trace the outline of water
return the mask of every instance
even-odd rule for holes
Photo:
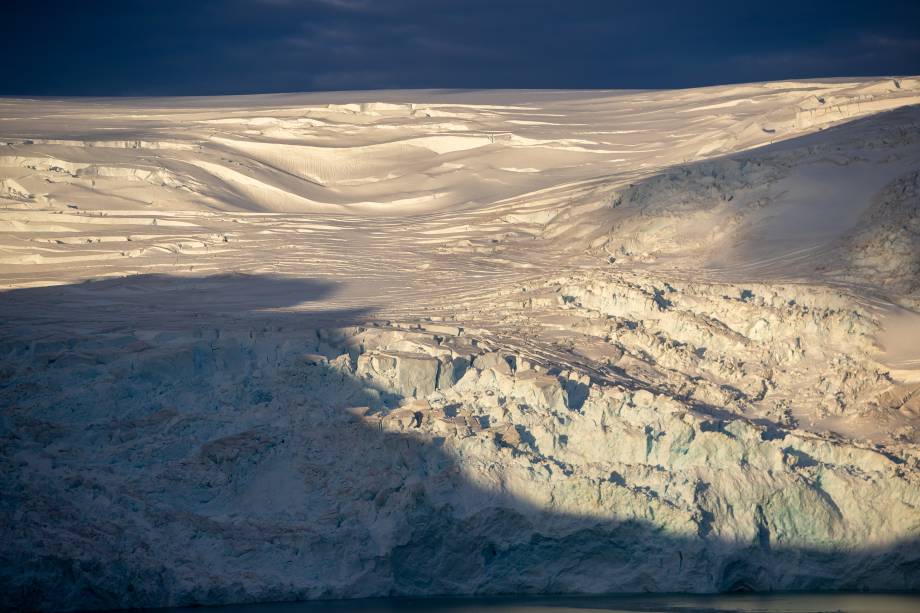
[[[384,599],[233,605],[215,608],[213,613],[407,613],[418,613],[430,611],[436,613],[588,613],[592,612],[615,613],[887,613],[920,613],[920,594],[818,593],[796,593],[790,594],[657,595],[638,595],[587,597],[508,597],[449,599]],[[204,613],[202,608],[172,608],[159,610],[162,613]]]

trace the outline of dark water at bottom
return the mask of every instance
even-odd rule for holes
[[[920,594],[822,593],[792,593],[786,594],[660,595],[638,595],[583,597],[514,597],[443,599],[383,599],[235,605],[207,609],[197,608],[180,608],[160,609],[161,613],[203,613],[208,610],[217,613],[403,613],[407,612],[418,613],[430,611],[437,613],[586,613],[593,612],[616,613],[839,613],[920,613]]]

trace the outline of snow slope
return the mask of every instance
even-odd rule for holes
[[[920,79],[767,83],[655,92],[482,91],[362,92],[181,99],[0,100],[0,557],[3,606],[45,609],[106,608],[400,594],[918,588],[920,501]]]

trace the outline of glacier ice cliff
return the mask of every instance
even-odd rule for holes
[[[880,447],[717,411],[694,400],[640,385],[599,384],[533,356],[494,349],[473,331],[437,322],[408,329],[382,324],[319,327],[324,314],[261,314],[250,320],[229,312],[223,325],[145,329],[146,307],[138,301],[135,321],[112,329],[70,313],[68,338],[36,334],[47,327],[5,326],[3,338],[0,581],[5,606],[42,609],[113,608],[382,595],[832,589],[914,589],[919,588],[920,454],[909,444]],[[267,305],[278,306],[294,282],[269,277],[180,279],[132,277],[129,287],[174,299],[184,291],[206,302],[210,288],[245,281]],[[66,306],[70,295],[131,296],[123,281],[99,281],[73,286],[16,290],[5,297],[5,309],[55,300]],[[660,309],[621,287],[620,308]],[[323,293],[324,285],[303,283],[303,292]],[[361,314],[336,313],[337,321]]]

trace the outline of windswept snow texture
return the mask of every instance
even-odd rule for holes
[[[182,99],[0,100],[0,607],[48,610],[161,606],[336,597],[446,594],[920,588],[920,79],[783,82],[656,92],[409,91]]]

